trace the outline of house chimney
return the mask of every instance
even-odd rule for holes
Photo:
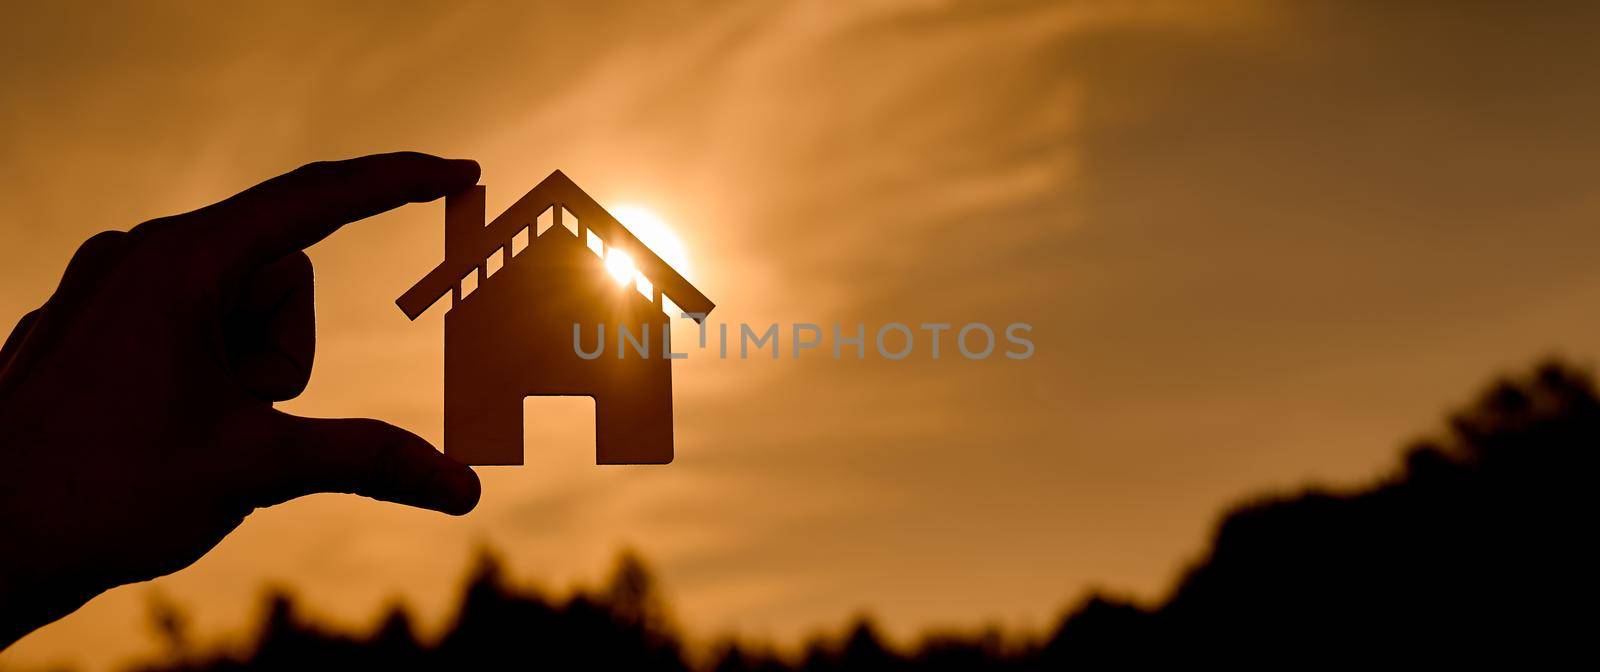
[[[463,273],[467,267],[479,264],[483,259],[478,259],[480,244],[486,222],[485,189],[484,185],[475,185],[460,192],[446,195],[445,250],[445,265],[459,269],[456,273]]]

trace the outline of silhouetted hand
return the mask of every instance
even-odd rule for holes
[[[345,492],[460,515],[476,506],[480,486],[474,472],[438,452],[416,435],[374,419],[301,419],[274,409],[271,403],[297,397],[309,380],[315,343],[312,266],[303,250],[348,223],[412,202],[425,202],[476,183],[478,165],[408,152],[307,165],[201,210],[147,222],[127,232],[109,231],[87,240],[72,259],[56,292],[44,305],[23,317],[0,352],[0,648],[77,608],[107,588],[173,573],[199,559],[254,510],[312,493]]]

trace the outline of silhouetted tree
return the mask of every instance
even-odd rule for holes
[[[1500,381],[1468,409],[1451,417],[1445,435],[1409,448],[1398,471],[1365,488],[1342,492],[1314,488],[1294,495],[1259,498],[1236,508],[1221,521],[1207,554],[1186,572],[1168,599],[1150,609],[1098,595],[1081,602],[1044,640],[1007,642],[999,631],[928,637],[906,654],[887,646],[870,619],[858,618],[841,638],[814,638],[794,661],[738,641],[725,642],[707,665],[718,672],[889,670],[1036,670],[1188,664],[1293,667],[1403,660],[1442,663],[1501,659],[1578,661],[1589,657],[1592,622],[1582,615],[1595,604],[1596,455],[1600,453],[1600,399],[1588,374],[1551,362],[1524,379]],[[470,574],[457,615],[437,642],[418,641],[404,608],[395,606],[369,636],[358,638],[321,629],[301,619],[288,593],[271,593],[253,647],[247,655],[180,656],[151,670],[402,669],[559,669],[686,670],[681,644],[652,576],[634,553],[622,553],[607,585],[592,593],[579,591],[564,602],[506,584],[499,559],[485,551]],[[182,648],[182,614],[170,606],[152,612],[175,649]]]
[[[715,672],[785,672],[791,668],[769,649],[753,649],[749,645],[734,641],[729,641],[718,647],[718,651],[710,668]]]
[[[1571,605],[1594,603],[1593,581],[1589,577],[1596,555],[1585,531],[1594,529],[1595,498],[1590,493],[1600,441],[1600,404],[1590,377],[1552,362],[1525,379],[1497,382],[1476,404],[1451,418],[1446,436],[1410,448],[1401,470],[1372,487],[1344,494],[1315,489],[1292,497],[1263,498],[1234,510],[1219,527],[1209,556],[1190,570],[1168,601],[1146,620],[1125,612],[1123,639],[1142,644],[1132,655],[1156,659],[1209,660],[1291,665],[1313,652],[1320,661],[1366,661],[1404,657],[1439,661],[1586,649],[1587,626],[1571,616]],[[1052,645],[1057,654],[1089,650],[1117,636],[1083,637],[1083,622],[1067,620]]]
[[[933,672],[964,670],[991,670],[1018,669],[1022,664],[1033,659],[1033,653],[1027,646],[1016,650],[1007,650],[1003,634],[997,629],[991,628],[973,637],[951,634],[934,634],[926,636],[919,645],[908,668]]]

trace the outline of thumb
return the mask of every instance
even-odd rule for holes
[[[275,468],[265,470],[269,475],[259,494],[267,506],[305,495],[326,492],[348,493],[460,516],[475,508],[482,490],[477,476],[470,468],[445,456],[423,439],[403,429],[372,419],[322,419],[298,417],[273,410],[278,428],[272,459]]]

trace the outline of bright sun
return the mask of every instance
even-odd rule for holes
[[[606,269],[621,286],[633,281],[636,270],[631,257],[617,248],[607,248],[604,263]]]
[[[681,275],[688,276],[690,268],[687,248],[673,232],[664,220],[648,209],[634,205],[621,205],[607,210],[619,221],[654,254],[671,266]],[[631,257],[625,253],[608,247],[605,260],[606,268],[620,285],[634,281],[637,273]]]

